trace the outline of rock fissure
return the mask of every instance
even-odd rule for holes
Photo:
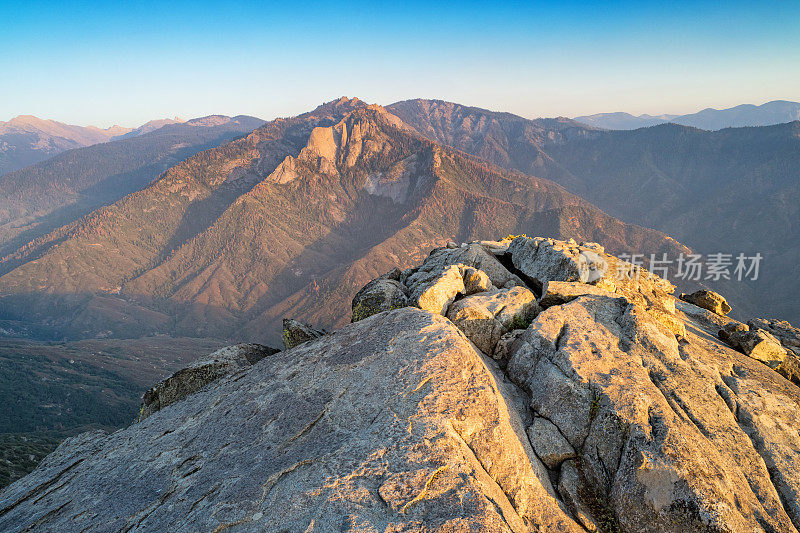
[[[515,532],[524,530],[519,529],[519,525],[515,527],[508,523],[505,514],[511,511],[518,524],[526,524],[518,512],[513,502],[513,498],[509,495],[492,475],[488,471],[475,452],[464,439],[462,435],[450,424],[448,429],[452,430],[453,434],[461,445],[470,462],[474,465],[482,478],[492,484],[493,491],[489,492],[488,496],[492,497],[492,501],[501,509],[504,522]],[[502,504],[493,499],[497,496],[501,497]]]
[[[71,464],[58,472],[51,478],[45,482],[29,490],[14,502],[6,505],[0,510],[0,517],[11,511],[15,507],[32,498],[42,493],[52,486],[59,482],[63,476],[72,470],[84,461],[84,458],[81,458]]]

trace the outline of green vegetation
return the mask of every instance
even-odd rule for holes
[[[518,329],[527,329],[530,325],[533,319],[524,317],[521,315],[515,315],[511,323],[510,328],[512,331]]]
[[[125,378],[94,365],[79,360],[49,358],[30,350],[26,356],[10,357],[0,352],[0,396],[3,404],[12,408],[0,410],[0,433],[46,431],[62,431],[67,428],[78,428],[90,426],[117,427],[134,420],[142,389]]]
[[[26,341],[0,339],[0,402],[5,408],[0,411],[0,487],[32,470],[63,438],[91,429],[101,428],[111,430],[128,425],[135,419],[142,394],[152,384],[193,360],[225,344],[207,339],[173,339],[168,336],[136,340],[97,340],[72,343],[38,343]],[[163,359],[164,353],[171,354],[169,363]]]
[[[581,481],[578,491],[579,497],[583,503],[587,505],[598,529],[602,533],[620,533],[622,530],[612,505],[606,493],[598,487],[596,487],[589,483],[583,471],[583,464],[580,457],[575,460]]]
[[[590,405],[590,409],[589,416],[590,422],[594,420],[599,412],[600,406],[600,396],[595,393],[591,401]]]
[[[14,433],[10,434],[0,434],[0,488],[1,488],[22,477],[34,469],[44,457],[55,449],[62,439],[54,434]]]

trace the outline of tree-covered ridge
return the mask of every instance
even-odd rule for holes
[[[65,437],[94,428],[114,429],[128,425],[135,418],[142,394],[153,381],[164,377],[195,359],[200,354],[210,352],[223,344],[212,339],[197,339],[153,337],[144,339],[108,340],[91,340],[68,343],[43,343],[17,339],[0,339],[0,403],[6,407],[0,411],[0,487],[26,474]]]

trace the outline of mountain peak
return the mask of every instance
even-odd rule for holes
[[[40,118],[33,115],[18,115],[7,122],[13,124],[17,124],[21,125],[26,124],[37,124],[55,122],[50,120]]]
[[[340,98],[323,103],[311,111],[299,116],[304,117],[308,117],[335,113],[340,116],[348,110],[354,110],[367,105],[366,103],[357,98],[350,98],[346,96],[340,97]]]
[[[363,102],[356,97],[350,98],[346,96],[343,96],[331,102],[335,105],[345,105],[349,104],[352,105],[357,104]]]

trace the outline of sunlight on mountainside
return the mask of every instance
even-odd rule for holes
[[[456,3],[183,3],[91,5],[67,0],[59,4],[0,3],[2,80],[0,88],[0,532],[594,532],[599,533],[800,532],[800,228],[800,4],[590,2]]]

